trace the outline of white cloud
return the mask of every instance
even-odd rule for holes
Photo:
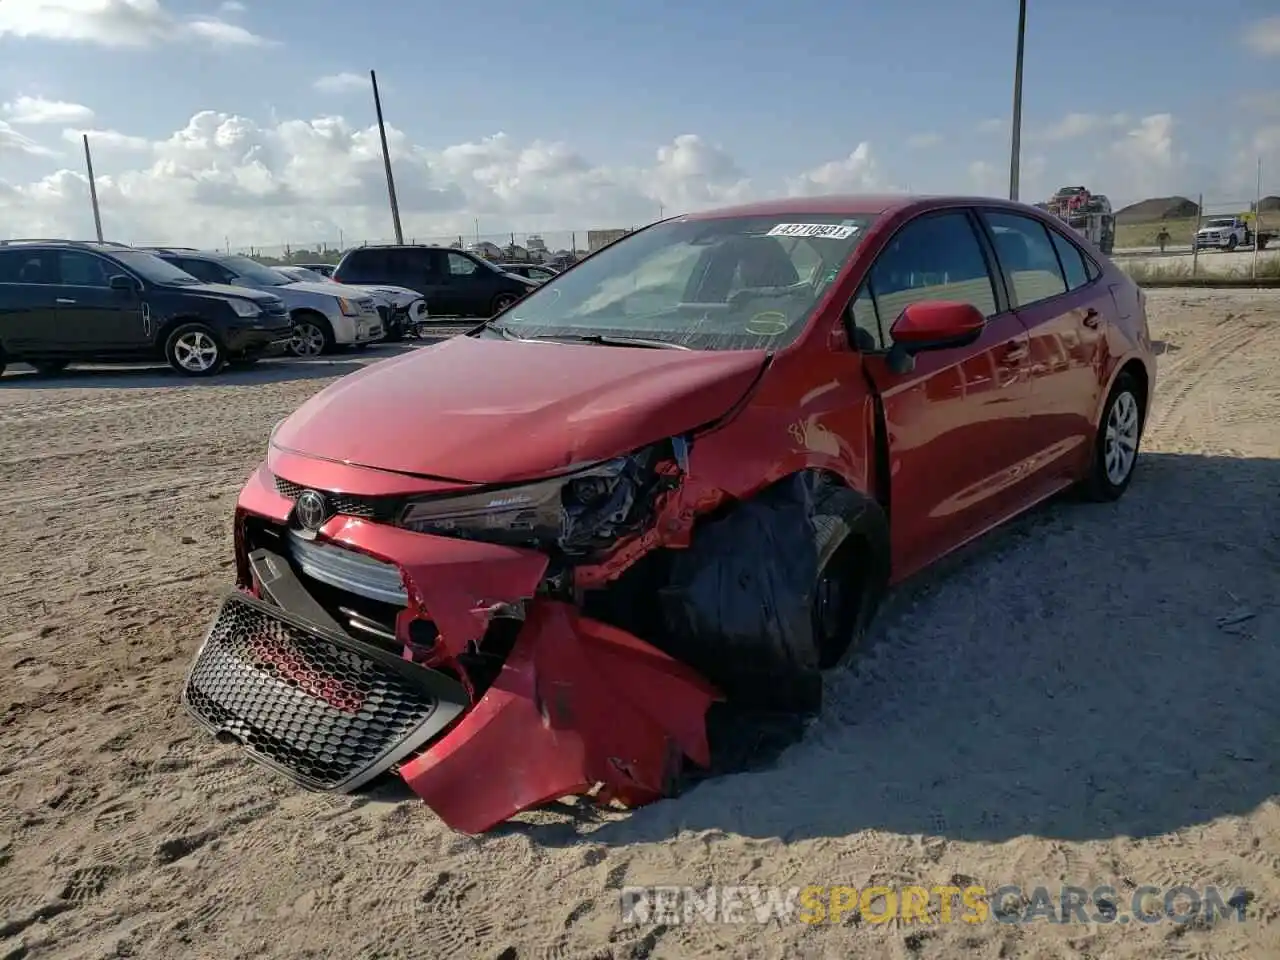
[[[989,118],[980,121],[977,127],[980,132],[987,133],[994,133],[1002,131],[1006,128],[1006,120],[1002,118]]]
[[[227,0],[219,5],[219,12],[224,14],[233,15],[245,12],[246,6],[237,0]]]
[[[1112,143],[1103,158],[1112,182],[1116,185],[1107,192],[1123,197],[1136,199],[1174,194],[1185,187],[1186,155],[1176,148],[1174,136],[1176,123],[1172,114],[1162,113],[1143,117],[1118,140]]]
[[[367,76],[350,72],[341,72],[334,74],[323,76],[314,81],[313,86],[317,91],[333,94],[367,90],[371,89],[370,80]]]
[[[868,142],[863,141],[844,159],[825,163],[806,171],[788,182],[788,193],[793,196],[801,196],[840,193],[850,193],[885,189],[879,179],[877,165]]]
[[[203,41],[225,46],[250,46],[267,44],[266,40],[245,29],[215,17],[203,16],[185,19],[173,13],[159,0],[0,0],[0,37],[36,38],[56,41],[89,43],[110,47],[145,47],[159,42],[180,40]]]
[[[0,156],[7,154],[24,154],[29,156],[46,157],[56,156],[55,152],[39,144],[35,141],[16,130],[4,121],[0,121]],[[3,209],[2,203],[0,209]]]
[[[41,97],[20,96],[0,106],[0,110],[9,122],[16,124],[73,124],[90,122],[94,117],[94,112],[88,107],[81,104],[64,101],[49,100]]]
[[[1249,49],[1258,54],[1266,56],[1280,55],[1280,17],[1270,17],[1249,25],[1244,34],[1244,43]]]
[[[1090,113],[1072,112],[1049,126],[1035,132],[1034,139],[1052,142],[1058,142],[1075,139],[1111,128],[1122,128],[1130,122],[1130,118],[1124,113],[1105,115]]]
[[[78,146],[82,144],[82,136],[86,135],[89,137],[91,149],[96,153],[102,149],[122,151],[150,151],[153,145],[146,138],[124,134],[113,130],[85,129],[63,129],[62,134],[63,139]]]
[[[969,164],[967,171],[970,183],[970,188],[977,196],[1007,196],[1008,178],[1007,170],[1002,170],[992,163],[984,160],[975,160]]]
[[[382,161],[376,127],[356,127],[338,115],[264,125],[243,117],[205,110],[168,138],[152,143],[115,131],[92,131],[100,201],[113,235],[122,240],[221,244],[228,234],[241,244],[347,238],[380,239],[389,235]],[[739,202],[753,195],[752,184],[723,149],[694,134],[681,135],[655,151],[649,164],[616,167],[593,164],[563,142],[518,143],[504,133],[435,151],[412,143],[403,132],[390,126],[388,138],[406,235],[421,237],[471,233],[477,217],[494,230],[552,230],[636,225],[655,219],[661,206],[672,212]],[[0,185],[0,221],[8,232],[81,233],[87,184],[76,162],[33,183]],[[32,153],[36,145],[12,130],[4,141],[10,148]],[[68,128],[62,136],[75,143],[82,131]]]
[[[911,135],[907,140],[907,145],[912,148],[917,149],[922,149],[939,145],[943,139],[940,134],[929,132]]]

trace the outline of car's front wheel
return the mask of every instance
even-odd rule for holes
[[[334,345],[334,336],[328,321],[317,315],[306,313],[300,313],[294,317],[292,334],[288,347],[289,352],[295,357],[304,358],[314,358],[331,351]]]
[[[217,335],[203,323],[185,323],[174,329],[166,340],[165,353],[169,365],[181,375],[196,377],[203,377],[215,375],[225,363],[225,351]]]
[[[1083,491],[1089,499],[1101,502],[1116,501],[1129,486],[1136,466],[1144,420],[1144,397],[1136,378],[1126,371],[1117,377],[1103,411],[1095,437],[1093,456],[1089,474],[1083,485]]]

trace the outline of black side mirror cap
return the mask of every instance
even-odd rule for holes
[[[140,285],[132,277],[122,274],[118,274],[110,277],[109,282],[110,289],[118,291],[135,292],[140,292]]]

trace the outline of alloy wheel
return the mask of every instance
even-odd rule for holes
[[[1107,478],[1111,484],[1118,486],[1124,483],[1136,462],[1140,419],[1137,401],[1133,394],[1126,390],[1117,395],[1108,415],[1105,429],[1104,452],[1104,465]]]
[[[191,330],[180,335],[174,343],[173,351],[176,361],[183,369],[192,373],[204,373],[214,367],[218,360],[219,348],[209,335],[199,330]]]
[[[296,357],[314,357],[322,354],[325,342],[324,334],[315,324],[304,321],[294,325],[289,345],[289,349]]]

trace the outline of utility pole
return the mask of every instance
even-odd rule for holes
[[[1258,235],[1262,228],[1261,215],[1262,181],[1262,159],[1259,155],[1257,163],[1257,183],[1253,222],[1254,240],[1252,255],[1252,278],[1257,280],[1258,252],[1259,248]]]
[[[403,235],[386,135],[381,103],[376,78],[375,70],[370,70],[374,101],[383,157],[389,200],[393,221],[395,240],[398,245],[403,245]]]
[[[101,244],[104,239],[101,221],[99,203],[96,191],[96,184],[88,138],[86,133],[82,137],[84,149],[90,195],[97,241]]]
[[[1026,0],[1019,0],[1019,12],[1015,66],[1015,75],[1011,132],[1011,147],[1009,199],[1016,202],[1019,198],[1021,121],[1025,30],[1026,26]]]

